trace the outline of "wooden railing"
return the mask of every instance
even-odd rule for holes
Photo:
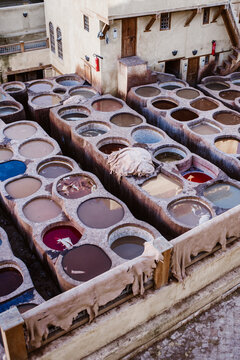
[[[6,55],[18,53],[35,50],[47,48],[49,48],[49,39],[47,38],[44,39],[36,40],[24,42],[25,41],[22,41],[18,43],[3,45],[0,46],[0,55]]]

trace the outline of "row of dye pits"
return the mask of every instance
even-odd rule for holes
[[[47,231],[43,230],[43,243],[50,249],[60,252],[70,248],[74,245],[78,245],[80,247],[75,247],[64,256],[62,261],[65,270],[69,276],[79,281],[85,281],[98,274],[109,269],[112,263],[108,255],[100,247],[90,244],[79,245],[79,240],[82,236],[82,233],[72,226],[67,224],[59,226],[50,225]],[[1,174],[6,198],[11,201],[26,198],[27,202],[23,205],[22,210],[23,215],[27,218],[30,223],[43,223],[56,218],[62,213],[61,207],[52,199],[48,196],[40,196],[43,181],[40,176],[15,176],[26,173],[26,163],[8,159],[0,164]],[[70,175],[72,170],[70,161],[64,162],[62,158],[55,157],[55,160],[50,162],[46,160],[40,162],[37,166],[37,174],[53,182],[55,177],[60,177],[56,186],[56,190],[57,196],[68,200],[81,198],[97,191],[97,182],[90,176],[86,176],[81,174]],[[77,208],[77,215],[84,227],[99,229],[103,229],[111,227],[122,221],[126,214],[126,209],[118,202],[110,198],[99,196],[85,201]],[[144,242],[154,240],[149,230],[139,229],[135,224],[129,225],[112,230],[108,238],[108,242],[112,250],[123,259],[132,259],[142,254],[144,250]],[[32,124],[24,122],[8,126],[4,130],[4,135],[12,139],[21,138],[28,138],[32,136]],[[77,267],[80,263],[85,268],[83,273],[75,273],[71,266]],[[32,148],[29,153],[24,155],[28,158],[38,158],[37,154]],[[42,157],[42,144],[38,144],[40,140],[31,140],[41,148],[39,157]],[[27,198],[38,192],[40,195],[33,199]],[[3,153],[11,150],[1,149]],[[83,260],[76,263],[78,257]],[[61,175],[69,173],[67,176],[61,177]],[[9,180],[13,176],[14,180]],[[44,153],[45,156],[51,155]]]
[[[238,72],[230,75],[224,76],[213,76],[205,77],[202,81],[199,87],[201,90],[205,90],[215,97],[219,98],[219,99],[224,101],[226,104],[230,104],[230,105],[234,103],[239,107],[240,95],[240,73]]]
[[[217,111],[218,108],[222,107],[222,104],[206,96],[203,97],[198,90],[191,88],[183,88],[185,89],[178,90],[173,94],[182,99],[180,102],[175,98],[169,96],[165,96],[154,98],[151,102],[153,108],[162,111],[167,111],[172,119],[179,122],[188,122],[188,127],[190,131],[201,136],[211,136],[213,143],[217,149],[227,154],[240,154],[240,136],[223,136],[224,130],[233,132],[238,134],[240,131],[240,115],[236,112],[226,109],[220,109]],[[157,87],[149,86],[136,88],[135,92],[138,96],[145,97],[151,97],[161,92]],[[209,112],[205,117],[203,112]],[[201,112],[194,111],[191,109],[195,109]],[[186,98],[186,104],[183,103]],[[199,115],[203,117],[199,119]]]

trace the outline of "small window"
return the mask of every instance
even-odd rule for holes
[[[209,24],[210,12],[210,8],[204,8],[203,13],[203,24]]]
[[[51,50],[54,54],[55,52],[55,43],[54,28],[52,22],[50,22],[49,25],[50,41]]]
[[[84,29],[89,32],[89,17],[85,15],[83,15],[84,25]]]
[[[163,13],[162,15],[161,13],[160,24],[160,30],[169,30],[170,28],[170,24],[171,14],[169,13]]]
[[[58,56],[59,58],[63,59],[62,41],[62,36],[61,31],[59,27],[57,27],[57,40]]]

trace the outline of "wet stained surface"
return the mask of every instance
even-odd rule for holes
[[[157,342],[145,351],[133,357],[132,360],[183,360],[187,359],[192,360],[239,360],[240,348],[240,319],[239,315],[240,309],[240,288],[224,300],[185,325],[173,332],[166,338]]]

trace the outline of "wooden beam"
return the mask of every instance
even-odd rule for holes
[[[197,13],[197,9],[193,9],[190,15],[187,19],[184,26],[185,27],[189,26],[192,21],[196,15]]]
[[[154,272],[154,285],[155,289],[159,289],[162,286],[168,283],[170,268],[170,263],[172,248],[170,248],[162,253],[164,260],[163,262],[159,261],[156,268]]]
[[[219,6],[216,12],[215,11],[215,15],[214,15],[212,20],[211,23],[217,22],[216,21],[221,14],[224,9],[224,6]]]
[[[102,35],[101,33],[100,39],[105,39],[105,36],[107,32],[110,28],[110,26],[109,25],[105,23],[101,31]]]
[[[156,20],[156,15],[153,15],[152,17],[146,26],[144,32],[150,32],[151,30],[152,25],[153,25]]]

